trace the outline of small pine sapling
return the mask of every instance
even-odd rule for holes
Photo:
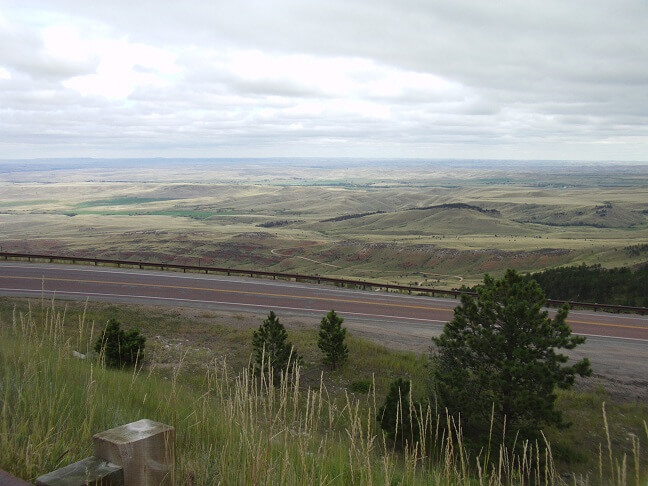
[[[291,365],[300,365],[304,359],[295,352],[293,345],[288,340],[287,332],[285,328],[273,311],[271,311],[266,319],[264,319],[258,330],[254,331],[252,341],[254,356],[254,361],[253,368],[258,375],[271,369],[275,383],[279,383],[282,375],[286,373]]]
[[[338,316],[333,309],[321,320],[318,341],[318,347],[324,354],[323,360],[324,364],[328,365],[335,369],[347,360],[349,351],[347,346],[344,342],[347,330],[341,326],[344,319]]]
[[[125,333],[120,327],[120,323],[114,319],[110,319],[107,324],[102,334],[98,339],[95,344],[94,350],[104,358],[106,365],[110,367],[121,368],[127,366],[133,366],[142,361],[144,352],[146,338],[136,329],[132,329]]]

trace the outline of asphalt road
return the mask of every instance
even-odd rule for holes
[[[271,309],[318,315],[331,309],[346,316],[388,320],[403,323],[420,323],[430,326],[441,326],[452,317],[452,311],[457,304],[457,300],[378,292],[356,291],[326,286],[279,281],[209,275],[69,265],[47,265],[4,261],[0,266],[0,292],[6,295],[41,295],[76,296],[124,301],[162,301],[179,304],[201,304],[212,307]],[[568,321],[575,333],[591,336],[644,340],[648,344],[648,317],[575,311],[570,313]]]
[[[316,322],[332,308],[346,319],[345,323],[357,333],[394,347],[424,352],[430,346],[430,337],[440,333],[444,324],[450,319],[457,300],[337,288],[330,286],[238,277],[75,265],[54,265],[8,261],[0,263],[0,295],[15,296],[73,298],[154,305],[188,306],[266,314],[270,309],[284,316],[317,316]],[[648,396],[648,317],[587,311],[571,311],[568,321],[575,333],[588,336],[588,342],[572,354],[576,357],[585,354],[589,356],[600,376],[621,390],[629,385],[629,395]]]

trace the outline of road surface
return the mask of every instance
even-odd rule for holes
[[[4,261],[0,266],[0,292],[6,295],[50,295],[101,298],[122,301],[165,301],[180,304],[194,303],[231,308],[259,308],[265,311],[272,309],[320,315],[333,308],[342,315],[420,324],[440,327],[450,319],[457,300],[379,292],[355,291],[327,286],[245,278],[153,271],[70,265],[47,265]],[[591,336],[644,340],[648,344],[648,318],[639,316],[573,311],[567,320],[575,333]]]
[[[345,318],[348,326],[359,334],[399,348],[425,352],[430,344],[430,337],[440,333],[444,324],[450,319],[457,300],[380,292],[343,289],[329,286],[250,278],[79,265],[44,264],[8,261],[0,263],[0,295],[12,296],[48,297],[85,299],[142,304],[206,307],[216,309],[267,314],[272,309],[280,315],[316,316],[315,324],[323,314],[333,309]],[[615,386],[630,386],[629,394],[648,395],[648,317],[643,316],[586,311],[571,311],[568,321],[574,332],[589,337],[587,343],[573,352],[574,356],[589,355],[596,373],[597,369]]]

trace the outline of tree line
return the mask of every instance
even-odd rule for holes
[[[549,299],[620,305],[648,307],[648,263],[634,269],[628,267],[610,268],[604,268],[599,265],[590,266],[583,264],[579,266],[560,267],[524,276],[527,281],[534,280],[538,283]]]

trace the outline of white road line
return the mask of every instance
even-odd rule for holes
[[[599,317],[602,315],[614,315],[615,319],[637,320],[641,321],[648,322],[648,317],[643,317],[638,315],[634,316],[629,316],[617,315],[616,313],[606,312],[602,311],[597,313],[593,312],[571,311],[570,309],[569,315],[572,316],[576,315],[592,317]]]
[[[13,292],[18,293],[25,292],[30,293],[47,294],[55,297],[57,295],[72,295],[122,298],[133,299],[164,300],[162,301],[179,302],[200,303],[230,306],[238,306],[273,309],[326,313],[331,309],[320,309],[280,306],[272,306],[256,304],[216,301],[192,299],[132,295],[118,294],[96,293],[65,291],[57,291],[25,289],[14,289],[0,288],[0,291]],[[351,315],[375,318],[402,320],[425,322],[439,324],[446,324],[448,321],[375,314],[348,312],[340,312],[340,315]],[[648,339],[621,337],[579,333],[575,332],[572,334],[605,339],[612,339],[642,342],[648,342]]]
[[[623,337],[616,337],[601,335],[592,334],[578,333],[573,333],[581,336],[599,338],[607,339],[608,338],[618,339],[631,341],[644,342],[648,342],[648,339],[635,338]]]
[[[297,307],[278,306],[232,302],[164,297],[118,294],[101,293],[66,291],[60,291],[24,289],[14,289],[0,288],[1,292],[12,292],[19,293],[23,292],[43,294],[47,294],[55,297],[57,295],[75,295],[88,296],[109,297],[137,299],[162,300],[176,302],[205,303],[219,305],[244,306],[247,307],[259,307],[269,309],[280,309],[289,310],[327,313],[331,309],[317,309]],[[353,315],[369,317],[394,319],[399,320],[408,320],[444,324],[448,321],[385,315],[349,312],[340,312],[340,315]]]
[[[6,265],[0,262],[0,268],[38,269],[74,272],[101,273],[126,275],[151,276],[173,279],[183,279],[199,281],[209,280],[214,281],[236,283],[243,283],[253,285],[276,287],[295,288],[314,290],[318,292],[323,292],[347,295],[353,293],[378,299],[386,297],[390,299],[410,299],[419,301],[434,302],[449,304],[455,302],[459,305],[459,300],[424,296],[415,296],[386,292],[374,293],[356,289],[349,289],[329,288],[323,284],[319,286],[285,282],[280,281],[264,282],[257,279],[246,277],[225,277],[218,275],[190,275],[154,270],[142,272],[126,268],[119,270],[87,269],[75,267],[71,265],[66,268],[62,266],[47,266],[27,264],[23,265]],[[449,306],[448,310],[453,310]]]
[[[69,272],[103,273],[108,274],[131,275],[200,281],[208,280],[221,282],[242,283],[249,285],[305,289],[334,294],[345,295],[352,293],[360,294],[365,297],[369,297],[377,299],[408,300],[416,300],[419,304],[423,300],[427,302],[436,302],[440,304],[456,304],[452,307],[448,306],[449,311],[460,304],[460,299],[443,298],[424,296],[416,296],[386,292],[375,293],[356,289],[348,289],[331,288],[324,285],[318,286],[278,281],[266,282],[254,278],[244,277],[226,277],[214,274],[206,275],[190,275],[156,270],[142,271],[126,268],[118,270],[110,270],[98,268],[80,268],[82,266],[53,264],[49,265],[42,265],[27,263],[23,265],[7,264],[0,262],[0,268],[59,270]],[[602,311],[598,313],[572,310],[568,313],[570,317],[579,316],[599,317],[603,315],[613,315],[615,319],[632,320],[642,323],[648,323],[648,317],[619,315]],[[552,308],[548,308],[549,311],[556,311]]]

